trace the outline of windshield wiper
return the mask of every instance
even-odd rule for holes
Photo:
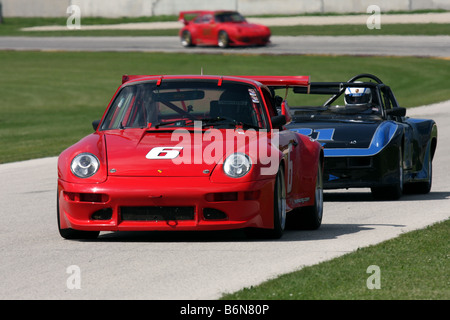
[[[255,129],[261,129],[261,127],[256,125],[255,125],[241,122],[237,124],[240,125],[244,128],[250,129],[248,128]]]
[[[239,122],[231,118],[223,117],[214,117],[212,118],[205,118],[193,120],[194,119],[173,120],[175,121],[162,122],[155,124],[153,127],[157,129],[162,126],[172,125],[176,125],[178,127],[182,127],[188,125],[186,124],[191,124],[196,121],[202,121],[202,128],[209,126],[213,126],[215,125],[220,126],[224,125],[236,127],[241,126],[247,128],[261,129],[260,127],[255,125],[241,122]]]
[[[223,117],[216,117],[212,118],[203,118],[198,120],[202,121],[202,127],[204,127],[209,125],[220,124],[229,124],[235,126],[237,125],[237,123],[234,119]]]
[[[238,121],[234,119],[229,118],[225,117],[217,117],[215,118],[205,118],[201,119],[202,123],[202,127],[203,127],[216,124],[219,125],[231,125],[235,127],[237,127],[241,126],[244,128],[262,129],[260,128],[262,127],[255,125]]]
[[[161,126],[171,125],[175,124],[179,127],[185,126],[187,123],[188,122],[192,122],[195,120],[191,119],[184,119],[182,120],[177,120],[166,122],[161,122],[154,125],[154,128],[159,128]]]

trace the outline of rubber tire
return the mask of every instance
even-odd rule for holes
[[[412,183],[405,185],[405,193],[414,194],[427,194],[431,191],[432,183],[432,162],[431,157],[429,157],[428,164],[428,169],[429,175],[428,180],[424,182],[420,182]]]
[[[218,46],[221,48],[225,48],[229,47],[229,37],[227,33],[228,32],[223,31],[219,31],[218,36]]]
[[[322,222],[323,214],[323,173],[322,168],[319,162],[317,175],[316,179],[315,192],[315,198],[313,206],[302,207],[292,210],[288,216],[288,226],[290,229],[309,230],[315,230],[320,228]]]
[[[404,184],[403,186],[404,181],[403,176],[403,164],[402,151],[403,150],[399,149],[399,157],[398,174],[399,174],[397,182],[393,185],[380,187],[372,187],[371,190],[373,197],[377,200],[398,200],[402,196],[403,192]]]
[[[276,239],[281,238],[284,232],[286,225],[286,186],[284,176],[284,172],[281,168],[277,174],[275,179],[273,209],[274,229],[265,229],[249,228],[245,230],[248,237],[253,238]]]
[[[191,47],[196,46],[193,44],[192,37],[192,36],[190,32],[186,30],[184,31],[183,32],[181,38],[181,43],[183,47]]]

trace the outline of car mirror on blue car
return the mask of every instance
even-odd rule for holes
[[[400,107],[395,108],[386,110],[386,114],[392,116],[404,117],[406,114],[406,108]]]

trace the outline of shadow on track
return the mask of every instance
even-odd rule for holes
[[[337,192],[329,191],[325,191],[324,194],[324,201],[329,202],[380,202],[380,200],[376,200],[369,191],[367,192],[359,191]],[[397,200],[387,200],[382,202],[390,201],[394,202],[403,201],[420,201],[439,200],[443,200],[450,199],[450,192],[431,192],[427,194],[403,194],[401,198]]]
[[[287,229],[281,239],[258,239],[248,238],[243,230],[209,231],[179,231],[175,232],[167,231],[110,232],[101,234],[97,240],[79,240],[85,242],[116,242],[123,243],[128,242],[157,243],[184,242],[191,243],[196,242],[203,243],[226,242],[278,242],[307,241],[326,240],[335,239],[341,236],[375,229],[375,226],[398,227],[406,227],[403,225],[381,224],[323,224],[320,229],[311,231],[307,230],[293,230]]]
[[[94,240],[83,240],[83,241],[106,242],[134,242],[138,243],[179,242],[184,242],[191,243],[196,242],[203,243],[226,242],[278,242],[301,241],[313,241],[334,239],[345,235],[372,230],[380,226],[399,228],[404,227],[404,225],[382,224],[328,224],[324,223],[318,230],[294,230],[287,228],[282,238],[273,240],[267,239],[255,239],[247,237],[244,230],[202,231],[157,231],[109,232],[101,233],[98,239]],[[358,191],[356,192],[352,191],[346,192],[332,192],[328,191],[324,193],[324,200],[327,202],[379,202],[372,197],[371,192]],[[398,200],[394,202],[409,201],[444,200],[450,199],[450,192],[430,192],[429,194],[421,195],[411,195],[405,194]]]

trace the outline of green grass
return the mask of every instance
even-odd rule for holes
[[[0,26],[0,36],[77,36],[96,35],[100,36],[105,35],[117,36],[122,35],[130,35],[130,33],[118,31],[99,31],[87,32],[80,30],[72,30],[49,32],[31,32],[21,31],[22,28],[41,26],[66,26],[67,18],[63,17],[55,18],[42,18],[38,17],[34,18],[29,18],[7,17]],[[168,21],[177,21],[177,17],[173,16],[156,16],[158,17],[120,18],[100,18],[82,17],[81,21],[81,25],[100,25],[126,23],[155,22]],[[156,30],[153,32],[132,30],[132,35],[142,36],[151,35],[176,35],[178,30]]]
[[[325,35],[329,36],[346,35],[450,35],[450,24],[439,24],[431,23],[429,24],[382,24],[380,29],[369,30],[365,24],[355,25],[304,26],[271,27],[272,35],[289,35],[293,36],[308,35]],[[98,30],[94,31],[84,30],[46,31],[21,31],[22,28],[37,26],[65,26],[67,18],[5,18],[3,24],[0,24],[0,36],[177,36],[179,29],[157,30]],[[173,21],[177,21],[177,16],[161,16],[157,17],[121,18],[98,18],[82,17],[81,22],[82,27],[90,25],[112,24],[142,22]]]
[[[428,36],[435,35],[450,35],[450,24],[441,24],[429,23],[427,24],[382,24],[380,29],[368,29],[365,24],[359,25],[337,25],[315,26],[297,26],[283,27],[279,26],[275,27],[271,27],[272,34],[275,35],[298,36],[308,35],[323,36],[366,35],[370,36],[377,35],[424,35]]]
[[[380,244],[362,248],[338,258],[312,266],[306,267],[298,271],[283,275],[275,279],[267,281],[257,286],[243,289],[235,293],[223,295],[222,300],[393,300],[450,300],[450,257],[448,244],[450,240],[450,219],[423,229],[403,234],[397,238],[386,241]],[[380,267],[380,289],[368,289],[366,282],[373,272],[367,274],[367,268],[372,265]]]
[[[110,99],[119,85],[122,74],[199,74],[202,67],[207,74],[226,74],[311,75],[313,81],[344,81],[357,73],[374,73],[392,87],[402,106],[411,107],[450,99],[450,80],[447,73],[450,66],[450,61],[437,59],[380,57],[300,56],[211,55],[140,53],[71,53],[49,52],[12,52],[2,51],[0,55],[0,68],[3,76],[0,81],[0,163],[57,155],[64,149],[92,131],[90,122],[101,117]],[[449,221],[420,231],[413,232],[375,246],[361,249],[337,259],[295,272],[267,282],[260,286],[243,290],[232,295],[224,295],[225,299],[449,299],[448,260]],[[19,28],[34,25],[49,25],[43,19],[14,21],[8,18],[0,28],[0,35],[24,35]],[[367,267],[374,264],[381,267],[381,290],[368,290],[366,286]],[[297,32],[328,34],[330,27],[322,30],[318,28],[297,30],[273,30],[282,34]],[[438,25],[431,34],[441,34],[442,30],[448,34],[448,25]],[[92,23],[116,23],[94,19]],[[414,28],[413,35],[425,26],[421,25]],[[65,19],[52,22],[64,25]],[[137,35],[152,35],[145,31]],[[340,34],[353,31],[339,30]],[[161,35],[173,31],[161,31]],[[127,22],[137,22],[132,18]]]
[[[450,99],[450,79],[447,72],[450,67],[450,61],[437,59],[380,57],[320,56],[281,56],[277,57],[261,55],[224,55],[137,53],[47,52],[25,52],[4,51],[0,53],[0,69],[3,75],[0,80],[0,163],[10,162],[57,155],[64,149],[92,131],[91,121],[101,118],[106,107],[120,83],[122,74],[199,74],[202,67],[205,74],[240,75],[244,74],[275,75],[311,75],[313,81],[345,81],[358,73],[373,73],[391,86],[402,106],[409,107],[432,103]]]

